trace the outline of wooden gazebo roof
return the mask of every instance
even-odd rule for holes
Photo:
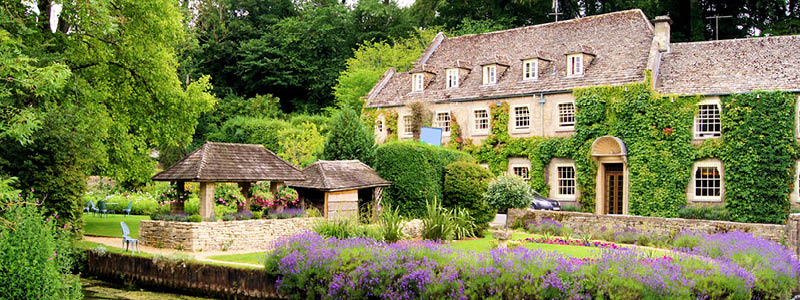
[[[202,147],[192,152],[184,158],[164,171],[159,173],[151,178],[156,181],[222,182],[288,181],[293,180],[304,180],[305,178],[299,168],[282,159],[261,145],[206,142]]]
[[[320,160],[302,170],[307,179],[300,181],[289,181],[285,183],[289,186],[294,187],[310,188],[325,191],[340,191],[376,187],[389,186],[392,182],[385,180],[378,175],[375,171],[365,164],[357,160],[328,161],[324,160]]]

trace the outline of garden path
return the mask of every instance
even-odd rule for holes
[[[236,265],[251,267],[263,267],[263,265],[246,263],[240,263],[210,259],[211,256],[249,253],[256,252],[252,249],[246,250],[212,251],[195,252],[187,251],[179,251],[174,249],[164,248],[157,248],[148,246],[140,245],[139,250],[144,253],[164,255],[170,255],[176,253],[186,254],[201,262],[207,262],[223,264]],[[122,244],[121,238],[93,236],[84,236],[85,241],[100,243],[110,247],[121,248]]]

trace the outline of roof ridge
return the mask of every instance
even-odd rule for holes
[[[201,148],[201,158],[198,164],[197,173],[195,178],[197,179],[201,178],[201,174],[203,170],[206,165],[206,158],[207,146],[208,146],[210,142],[206,142]]]
[[[324,164],[319,164],[320,172],[320,176],[322,179],[322,183],[324,188],[329,189],[327,177],[325,174]]]
[[[680,42],[672,43],[673,45],[678,44],[682,45],[695,44],[705,44],[722,43],[737,42],[755,40],[777,39],[792,38],[800,38],[800,35],[779,35],[777,36],[773,36],[751,37],[740,38],[717,40],[700,41],[684,42]]]
[[[635,8],[636,9],[631,9],[601,14],[575,18],[563,21],[553,22],[544,23],[520,27],[512,28],[496,31],[482,33],[476,34],[470,34],[458,36],[450,37],[446,37],[445,40],[451,40],[475,36],[497,34],[528,29],[539,27],[549,26],[558,24],[579,22],[616,15],[638,12],[642,14],[652,30],[652,25],[646,17],[641,9]]]

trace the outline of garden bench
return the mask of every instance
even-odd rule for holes
[[[122,235],[123,241],[123,246],[125,246],[125,250],[127,251],[129,246],[133,243],[135,247],[135,252],[133,246],[131,246],[131,250],[133,253],[138,252],[140,252],[138,246],[138,240],[130,237],[130,231],[128,227],[125,222],[120,222],[122,228],[123,236]]]

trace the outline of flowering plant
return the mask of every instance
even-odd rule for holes
[[[291,206],[295,206],[299,201],[299,197],[297,191],[291,188],[287,187],[282,187],[278,192],[273,195],[269,197],[257,196],[256,197],[254,193],[254,203],[263,207],[273,209],[283,208]]]
[[[257,182],[251,186],[250,190],[252,197],[252,204],[262,209],[271,207],[272,201],[272,195],[269,190],[270,190],[270,182]]]
[[[245,198],[242,194],[237,184],[231,183],[227,183],[218,185],[215,191],[215,196],[217,203],[223,205],[227,206],[231,205],[242,206],[245,202]]]
[[[188,191],[184,191],[183,193],[179,193],[176,184],[172,184],[163,191],[158,195],[157,199],[159,206],[169,205],[174,202],[183,202],[189,199],[191,193]]]

